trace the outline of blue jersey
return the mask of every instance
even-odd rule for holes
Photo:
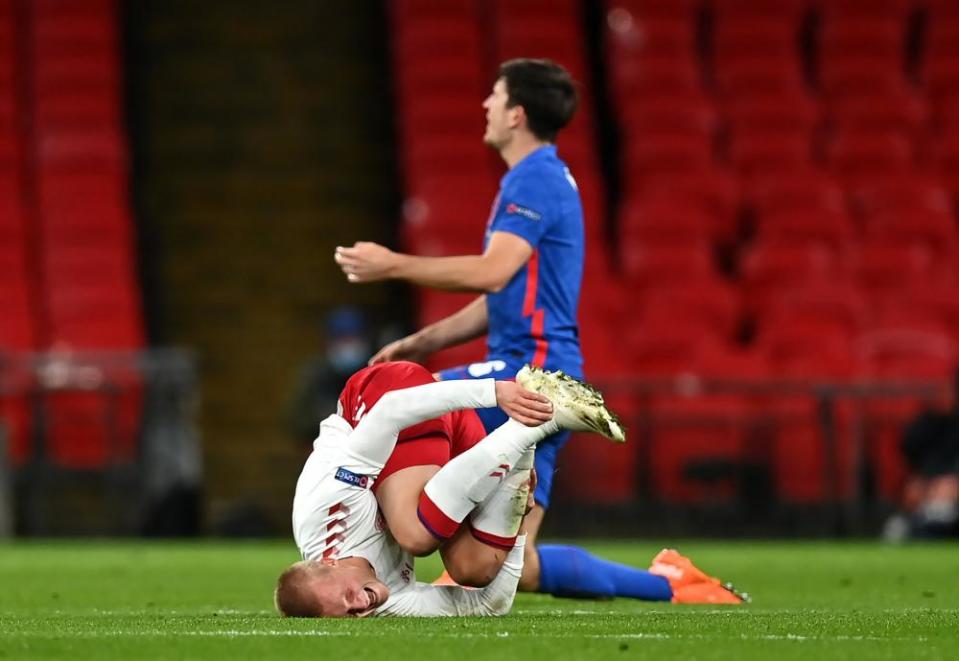
[[[514,233],[528,242],[534,251],[532,257],[499,292],[487,294],[488,324],[488,358],[521,365],[527,362],[552,370],[560,369],[576,377],[582,377],[583,362],[580,348],[577,321],[577,308],[584,262],[584,224],[582,206],[576,184],[564,162],[558,158],[555,145],[548,145],[534,151],[517,164],[503,177],[487,228],[484,249],[494,231]]]

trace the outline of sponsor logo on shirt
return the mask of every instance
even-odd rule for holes
[[[364,489],[371,485],[373,479],[369,476],[357,474],[344,468],[340,467],[337,470],[334,476],[336,480]]]
[[[540,220],[541,216],[539,213],[533,210],[514,203],[509,203],[506,207],[506,213],[520,215],[532,220]]]

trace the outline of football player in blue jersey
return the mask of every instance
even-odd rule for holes
[[[473,302],[454,314],[382,348],[370,362],[404,360],[421,361],[436,351],[488,334],[486,362],[440,371],[437,378],[513,378],[525,363],[549,370],[560,370],[580,380],[583,376],[583,361],[578,340],[577,311],[584,261],[584,225],[582,205],[576,183],[565,163],[558,156],[554,140],[574,115],[578,103],[575,82],[564,68],[548,60],[518,59],[502,63],[491,92],[482,104],[486,112],[485,143],[498,151],[508,167],[493,205],[481,256],[422,257],[398,253],[376,243],[364,242],[336,249],[335,260],[351,283],[363,283],[398,278],[421,286],[481,293]],[[534,494],[536,506],[526,519],[529,540],[519,589],[563,596],[598,597],[622,596],[653,600],[682,600],[665,576],[602,560],[575,546],[534,545],[549,500],[557,454],[570,435],[562,431],[539,443],[534,462],[539,481]],[[493,430],[507,419],[500,409],[478,410],[486,430]],[[708,601],[730,597],[717,590]]]

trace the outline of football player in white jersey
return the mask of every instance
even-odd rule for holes
[[[624,441],[622,428],[595,391],[584,384],[541,372],[533,375],[526,371],[517,376],[517,382],[485,380],[430,383],[384,392],[368,408],[359,396],[351,413],[341,410],[322,421],[320,435],[297,483],[293,512],[294,536],[305,560],[288,568],[280,577],[275,595],[277,608],[283,615],[339,617],[388,616],[488,615],[506,614],[511,606],[522,567],[525,538],[518,533],[527,504],[535,443],[562,428],[595,431],[615,440]],[[482,589],[472,590],[457,586],[434,586],[416,582],[412,555],[395,540],[379,510],[372,488],[396,445],[401,430],[458,409],[501,407],[514,418],[468,449],[449,460],[426,482],[417,511],[425,532],[445,547],[458,547],[466,554],[479,541],[488,551],[477,561],[495,566],[491,581]],[[469,515],[469,526],[460,526]]]

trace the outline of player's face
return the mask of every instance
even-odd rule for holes
[[[509,142],[511,135],[511,129],[515,124],[516,109],[507,107],[509,98],[506,86],[505,80],[501,78],[496,81],[490,94],[483,103],[483,107],[486,111],[486,117],[487,123],[483,141],[492,148],[501,149]]]
[[[316,589],[317,596],[321,603],[324,617],[366,617],[385,602],[389,596],[389,587],[355,567],[336,565],[333,570],[327,573],[322,581],[317,584]]]

